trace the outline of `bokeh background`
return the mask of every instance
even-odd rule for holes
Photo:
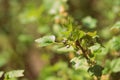
[[[35,42],[35,38],[36,39],[45,35],[52,34],[56,35],[57,37],[61,36],[60,32],[62,28],[60,24],[62,24],[65,20],[66,22],[66,17],[70,16],[73,18],[76,25],[82,26],[82,30],[89,31],[97,31],[99,36],[100,36],[103,44],[106,48],[105,50],[98,58],[99,63],[103,65],[108,64],[107,66],[110,68],[107,68],[106,71],[107,74],[103,76],[102,80],[119,80],[120,78],[120,69],[118,69],[120,65],[120,58],[119,60],[120,54],[120,36],[119,32],[120,26],[120,0],[0,0],[0,71],[6,71],[22,69],[25,70],[24,77],[14,80],[89,80],[93,80],[93,78],[91,79],[90,75],[84,70],[74,70],[71,66],[70,59],[73,58],[74,54],[70,53],[66,53],[62,54],[61,52],[57,52],[53,50],[51,50],[52,46],[45,47],[41,48],[39,48]],[[111,64],[116,65],[117,65],[117,69],[112,71],[111,68],[115,68],[110,66],[110,62],[112,61],[114,62]],[[111,27],[113,27],[113,28],[111,32]],[[117,61],[113,61],[114,59]]]

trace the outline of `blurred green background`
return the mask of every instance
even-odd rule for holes
[[[65,20],[66,22],[66,17],[70,16],[73,18],[76,25],[82,26],[81,29],[87,31],[97,31],[99,36],[101,37],[102,42],[105,47],[105,49],[101,53],[96,56],[99,63],[105,67],[104,75],[101,80],[120,80],[120,68],[119,70],[120,64],[120,10],[120,0],[0,0],[0,71],[6,71],[22,69],[25,70],[24,77],[17,79],[20,80],[93,80],[93,78],[89,75],[87,71],[84,70],[85,66],[81,66],[80,65],[81,69],[77,70],[71,67],[70,59],[74,57],[74,53],[58,52],[54,51],[51,46],[40,48],[39,48],[35,42],[35,38],[36,39],[45,35],[52,34],[56,35],[59,39],[57,40],[60,40],[62,27],[60,24],[64,23]]]

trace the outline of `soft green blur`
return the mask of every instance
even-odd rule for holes
[[[90,48],[96,51],[92,52],[95,54],[97,62],[103,66],[104,66],[104,74],[101,80],[119,80],[120,72],[119,65],[120,67],[120,0],[0,0],[0,72],[2,71],[6,72],[14,70],[25,70],[24,75],[24,77],[16,79],[9,79],[12,80],[91,80],[95,79],[86,71],[86,64],[83,59],[82,61],[76,60],[75,59],[76,63],[81,63],[77,65],[79,69],[77,71],[74,67],[70,61],[74,56],[75,56],[73,52],[69,53],[66,52],[66,47],[61,53],[60,49],[57,51],[53,50],[60,46],[51,46],[40,48],[38,44],[34,42],[36,39],[45,35],[52,35],[54,34],[59,42],[63,36],[63,27],[62,23],[66,22],[66,18],[71,17],[72,17],[76,25],[81,29],[85,31],[96,31],[99,36],[104,47],[101,49],[99,49],[99,45],[94,45],[94,46]],[[1,74],[0,76],[0,80],[1,80]]]

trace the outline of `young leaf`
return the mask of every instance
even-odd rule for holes
[[[80,30],[79,33],[79,39],[86,35],[86,33],[84,31]]]
[[[55,36],[53,35],[49,35],[51,36],[45,36],[41,38],[35,40],[35,42],[37,42],[38,43],[40,47],[47,46],[55,42]]]
[[[5,74],[5,79],[15,78],[24,76],[23,72],[25,71],[23,70],[12,70],[14,71],[10,71]]]
[[[97,36],[97,32],[95,31],[93,32],[87,32],[87,36],[88,35],[94,38],[95,37]]]

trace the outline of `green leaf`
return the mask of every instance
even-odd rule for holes
[[[103,74],[108,74],[111,70],[111,65],[110,67],[111,62],[112,61],[108,60],[105,62],[104,71],[103,69]]]
[[[77,57],[75,57],[69,62],[73,63],[73,67],[77,70],[81,70],[82,69],[87,70],[88,69],[88,65],[86,59]]]
[[[85,17],[82,21],[83,25],[89,28],[91,28],[91,29],[96,27],[97,21],[97,20],[89,16]]]
[[[65,31],[63,33],[65,35],[65,37],[69,37],[70,36],[72,31],[73,31],[73,28],[71,23],[70,24],[65,24],[65,26],[66,28],[65,28]],[[66,27],[67,26],[67,27]]]
[[[91,67],[88,69],[88,73],[89,72],[93,75],[98,76],[96,77],[100,77],[102,74],[103,67],[99,65],[95,65]]]
[[[120,72],[120,67],[119,69],[120,65],[120,58],[117,59],[113,59],[112,61],[108,60],[107,60],[105,64],[105,68],[103,72],[104,74],[108,74],[110,72],[115,72],[113,73]]]
[[[119,52],[120,48],[120,37],[113,37],[108,43],[111,50],[118,50]]]
[[[23,70],[12,70],[14,71],[10,71],[5,74],[5,79],[15,78],[24,76],[23,72],[25,71]]]
[[[111,68],[112,72],[119,72],[120,70],[120,58],[112,60],[111,64]]]
[[[111,31],[116,34],[120,32],[120,21],[117,22],[112,26]]]
[[[75,41],[78,39],[79,39],[86,35],[87,34],[83,31],[77,28],[73,31],[72,32],[70,38],[71,39]]]
[[[3,71],[0,71],[0,79],[4,73]]]
[[[87,36],[88,35],[94,38],[95,37],[97,36],[97,32],[95,31],[93,32],[87,32]]]
[[[84,31],[80,30],[79,33],[79,39],[86,35],[86,33]]]
[[[45,36],[41,38],[35,40],[35,42],[37,42],[38,43],[40,47],[47,46],[55,42],[55,36],[53,35],[49,35],[51,36]]]
[[[102,50],[101,45],[97,43],[96,44],[90,47],[89,48],[93,54],[99,54]]]

